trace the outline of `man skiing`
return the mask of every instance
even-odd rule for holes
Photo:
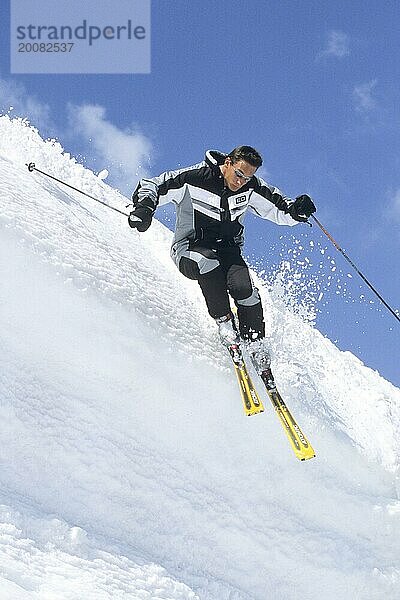
[[[251,279],[248,267],[241,254],[243,243],[243,219],[247,210],[278,224],[291,226],[304,221],[317,209],[308,195],[302,195],[293,200],[283,195],[281,191],[254,174],[263,163],[260,154],[251,146],[239,146],[227,154],[215,151],[207,151],[204,162],[178,170],[166,172],[155,178],[142,178],[132,196],[134,208],[129,217],[129,225],[142,232],[148,229],[157,206],[173,200],[176,205],[176,227],[170,254],[182,274],[188,278],[198,281],[210,315],[217,323],[222,343],[229,347],[240,342],[240,338],[245,342],[257,372],[261,373],[269,368],[270,358],[264,342],[265,330],[262,305],[259,293]],[[229,294],[237,307],[238,332],[232,315]]]

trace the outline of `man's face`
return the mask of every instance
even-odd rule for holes
[[[257,168],[242,160],[232,163],[231,158],[226,158],[224,165],[224,173],[223,171],[225,182],[226,184],[231,191],[237,191],[247,183],[256,172]]]

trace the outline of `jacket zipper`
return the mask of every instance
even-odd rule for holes
[[[226,222],[231,220],[230,217],[228,199],[228,190],[226,186],[224,186],[224,189],[221,195],[221,222]]]

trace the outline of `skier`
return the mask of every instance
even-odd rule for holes
[[[229,347],[239,343],[241,337],[246,345],[258,374],[270,369],[270,356],[265,341],[265,328],[262,305],[258,289],[254,286],[247,266],[241,254],[243,243],[243,221],[246,210],[250,210],[257,215],[281,225],[293,225],[306,220],[316,209],[310,197],[304,194],[293,200],[283,195],[280,190],[254,174],[262,164],[262,156],[251,146],[238,146],[228,154],[215,151],[207,151],[203,162],[175,171],[168,171],[155,178],[142,178],[132,196],[134,208],[129,217],[129,225],[142,233],[150,227],[157,205],[172,201],[176,204],[176,225],[171,252],[172,259],[185,277],[198,281],[210,315],[217,323],[222,343]],[[236,305],[239,328],[237,332],[230,305],[229,294]]]

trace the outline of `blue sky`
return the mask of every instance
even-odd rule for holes
[[[109,169],[109,182],[128,194],[142,172],[154,173],[200,161],[208,147],[228,151],[238,144],[251,144],[265,156],[261,175],[292,197],[304,192],[312,194],[318,209],[317,216],[394,309],[400,308],[399,258],[400,242],[400,176],[399,19],[398,2],[315,0],[224,2],[175,0],[171,2],[152,0],[152,67],[149,75],[10,75],[8,27],[2,27],[0,69],[0,102],[4,110],[14,106],[10,114],[27,115],[44,136],[57,137],[65,148],[93,169]],[[280,228],[262,220],[248,219],[246,254],[272,277],[283,260],[290,259],[295,270],[303,275],[297,292],[301,298],[306,283],[315,300],[318,312],[316,326],[342,349],[349,350],[394,383],[400,386],[399,351],[400,324],[379,302],[316,227]],[[2,2],[2,22],[8,22],[7,3]],[[170,213],[161,216],[170,224]]]

